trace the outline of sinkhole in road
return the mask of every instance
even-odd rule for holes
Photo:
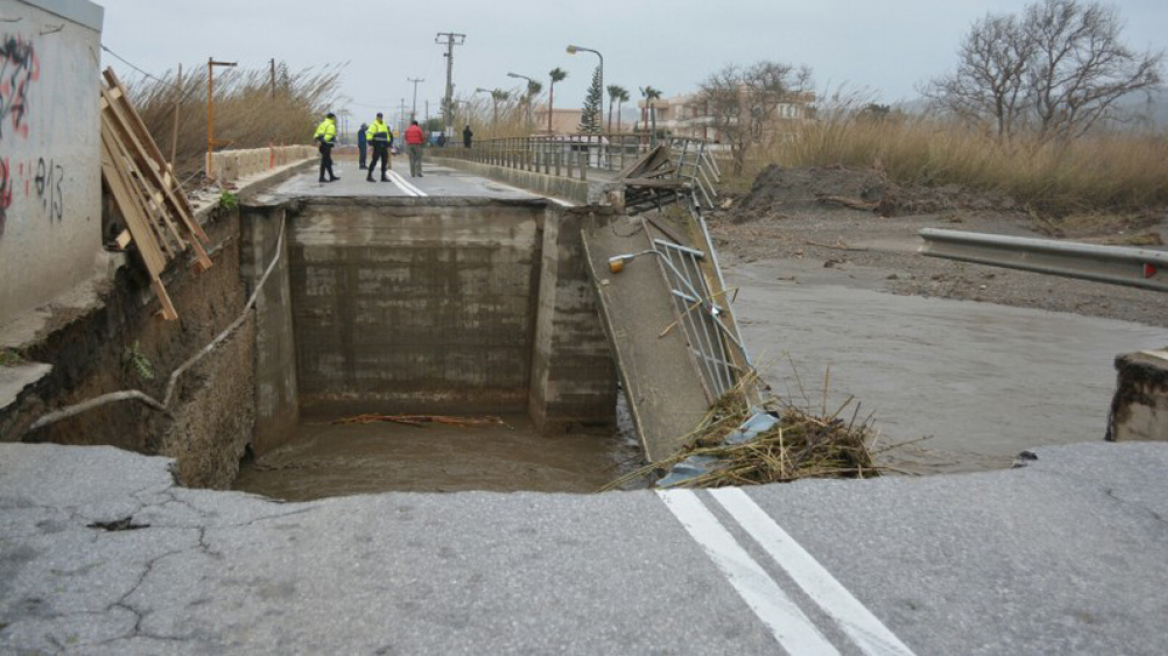
[[[289,501],[382,491],[525,490],[591,492],[641,464],[639,445],[617,426],[616,374],[584,266],[581,227],[594,210],[564,208],[543,201],[458,198],[317,198],[244,213],[243,230],[253,260],[266,263],[280,246],[284,256],[261,292],[256,314],[256,430],[233,487]],[[425,414],[446,417],[499,417],[499,422],[473,426],[344,421],[367,415]]]

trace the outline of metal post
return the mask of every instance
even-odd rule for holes
[[[214,139],[213,88],[213,71],[215,66],[234,67],[238,63],[230,62],[217,62],[212,58],[208,58],[208,119],[207,154],[205,166],[205,173],[208,178],[212,178],[212,156],[214,145],[222,145],[227,142],[218,142]]]
[[[176,97],[174,109],[174,116],[170,157],[170,165],[172,173],[174,172],[176,164],[175,165],[180,117],[180,110],[183,97],[182,72],[182,65],[180,62],[178,69],[176,87]]]

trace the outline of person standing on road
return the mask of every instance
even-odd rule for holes
[[[405,133],[405,140],[409,157],[411,177],[423,177],[422,170],[422,148],[425,140],[425,136],[417,121],[413,120]]]
[[[387,169],[391,168],[389,149],[392,142],[392,133],[389,127],[383,122],[383,115],[380,111],[373,122],[366,130],[366,137],[373,149],[373,155],[368,167],[367,182],[374,182],[373,173],[379,161],[381,162],[381,181],[386,182],[390,181],[386,173]]]
[[[471,148],[472,144],[473,133],[468,123],[463,130],[463,139],[464,147],[468,149]]]
[[[324,183],[339,180],[333,171],[333,162],[331,154],[332,149],[335,145],[337,131],[335,114],[330,112],[318,126],[314,134],[314,140],[318,142],[321,156],[319,182]],[[327,171],[328,178],[324,177]]]
[[[367,138],[366,132],[369,126],[365,123],[362,123],[358,131],[357,137],[359,152],[359,169],[366,170]]]

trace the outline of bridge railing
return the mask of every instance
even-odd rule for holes
[[[441,150],[442,156],[577,179],[588,180],[589,171],[620,172],[647,153],[653,146],[650,135],[624,133],[580,133],[582,134],[500,138],[475,141],[469,149],[461,145],[449,144]],[[685,142],[683,150],[696,153],[697,148],[692,145],[701,141],[692,139],[671,139],[662,143]]]

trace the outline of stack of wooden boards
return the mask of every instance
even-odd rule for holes
[[[170,166],[165,160],[140,117],[127,98],[126,89],[111,69],[106,68],[101,89],[101,154],[102,178],[128,228],[117,239],[119,246],[125,248],[133,241],[150,277],[152,286],[162,306],[161,315],[168,320],[176,320],[178,316],[160,276],[171,261],[177,258],[189,248],[193,251],[199,271],[209,268],[212,263],[203,246],[209,242],[208,237],[196,220],[193,211]]]

